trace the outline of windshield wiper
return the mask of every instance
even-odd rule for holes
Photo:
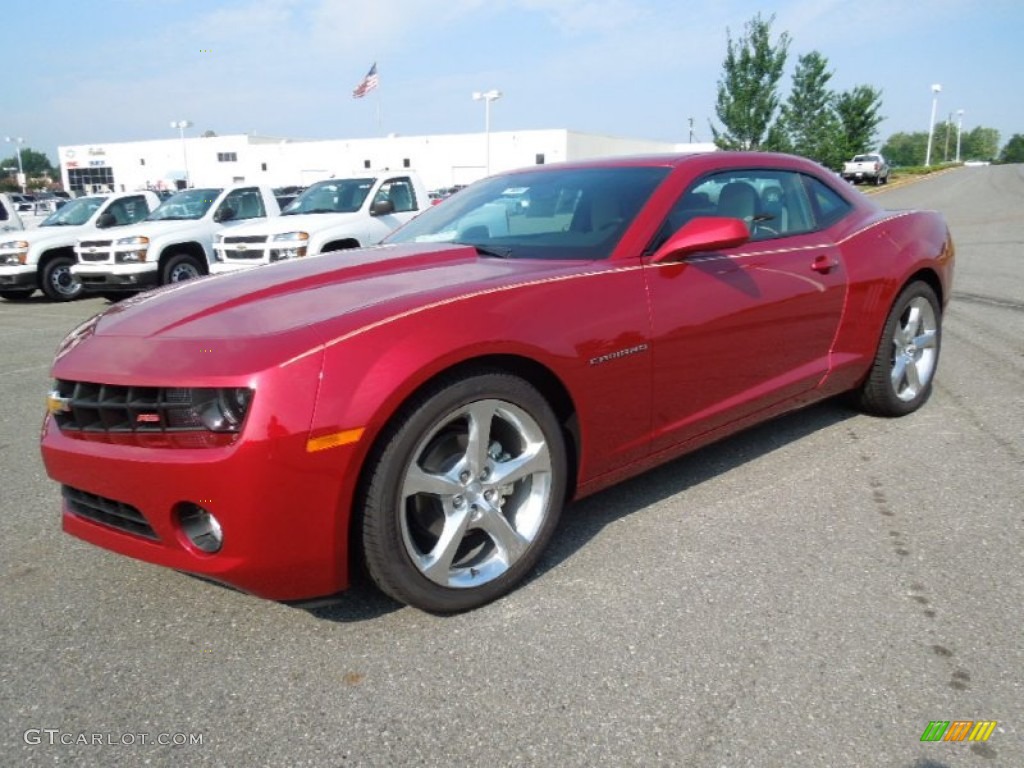
[[[512,249],[508,247],[494,246],[484,246],[476,244],[467,244],[475,248],[479,255],[500,258],[510,258],[512,255]]]
[[[300,214],[308,214],[331,213],[338,213],[337,209],[329,208],[313,208],[315,209],[299,210],[289,212],[289,215]]]

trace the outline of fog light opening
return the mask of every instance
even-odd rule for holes
[[[214,554],[221,549],[223,542],[223,533],[219,522],[212,513],[193,503],[181,503],[177,509],[178,525],[189,541],[194,547],[205,553]]]

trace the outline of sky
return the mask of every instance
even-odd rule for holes
[[[736,39],[753,15],[774,16],[773,38],[786,31],[792,39],[781,94],[788,94],[797,57],[815,49],[829,60],[834,91],[865,83],[883,91],[879,144],[896,131],[927,131],[932,107],[932,83],[939,83],[938,120],[962,109],[964,131],[980,125],[999,129],[1002,143],[1024,129],[1024,0],[781,0],[770,6],[747,0],[718,0],[700,3],[671,0],[47,0],[0,0],[6,74],[0,77],[0,136],[14,136],[57,161],[57,146],[176,137],[170,121],[186,119],[195,124],[185,135],[250,133],[300,139],[315,139],[481,132],[484,127],[484,104],[471,98],[473,91],[499,89],[504,96],[490,106],[492,131],[563,128],[586,133],[664,141],[688,141],[691,117],[696,141],[710,141],[716,95],[729,32]],[[352,91],[376,61],[381,86],[363,99],[352,99]],[[12,144],[4,144],[0,156],[11,156]]]

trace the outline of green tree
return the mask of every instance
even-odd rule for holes
[[[26,175],[30,177],[43,176],[54,176],[59,175],[57,171],[45,154],[26,147],[20,151],[21,164]],[[5,167],[18,168],[18,162],[17,153],[0,161],[0,166]]]
[[[928,137],[927,132],[917,132],[911,133],[899,132],[892,135],[881,148],[882,153],[892,166],[902,166],[902,167],[923,165],[925,160]]]
[[[835,96],[827,86],[834,73],[828,71],[828,60],[816,50],[800,57],[793,78],[793,86],[787,102],[782,108],[781,122],[787,134],[790,151],[809,158],[834,169],[846,158],[840,156],[836,141],[840,126],[833,104]]]
[[[999,163],[1024,163],[1024,134],[1014,134],[1003,148],[999,158]]]
[[[878,126],[884,118],[880,113],[881,107],[881,91],[867,85],[858,85],[850,90],[839,94],[835,101],[835,108],[839,123],[839,127],[837,144],[844,160],[848,160],[856,154],[867,152],[875,148]]]
[[[968,132],[963,132],[961,136],[961,160],[995,160],[999,155],[1000,134],[997,129],[982,126],[978,126]],[[933,147],[933,156],[936,151]]]
[[[711,128],[716,145],[723,149],[782,149],[776,143],[781,141],[781,131],[775,125],[780,103],[778,84],[784,68],[790,39],[788,33],[782,33],[774,45],[771,40],[771,25],[774,20],[774,14],[766,21],[758,14],[745,25],[745,34],[735,41],[727,30],[727,54],[723,64],[723,76],[718,82],[716,113],[723,126],[721,131],[712,124]]]

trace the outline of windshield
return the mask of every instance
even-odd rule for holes
[[[66,204],[46,218],[40,225],[44,227],[49,226],[78,226],[86,223],[105,200],[101,197],[86,197],[76,199]]]
[[[282,215],[293,215],[313,213],[353,213],[359,210],[373,186],[375,180],[371,178],[357,178],[351,179],[331,180],[319,182],[311,186],[295,199],[282,211]]]
[[[654,166],[533,170],[489,178],[470,186],[439,205],[428,210],[384,240],[388,243],[430,242],[452,242],[476,246],[482,254],[503,257],[557,259],[600,259],[608,257],[631,222],[655,189],[669,173],[669,168]]]
[[[175,194],[160,205],[147,217],[146,221],[171,220],[194,220],[202,218],[223,190],[219,188],[208,188],[204,189],[194,189],[182,191]]]

